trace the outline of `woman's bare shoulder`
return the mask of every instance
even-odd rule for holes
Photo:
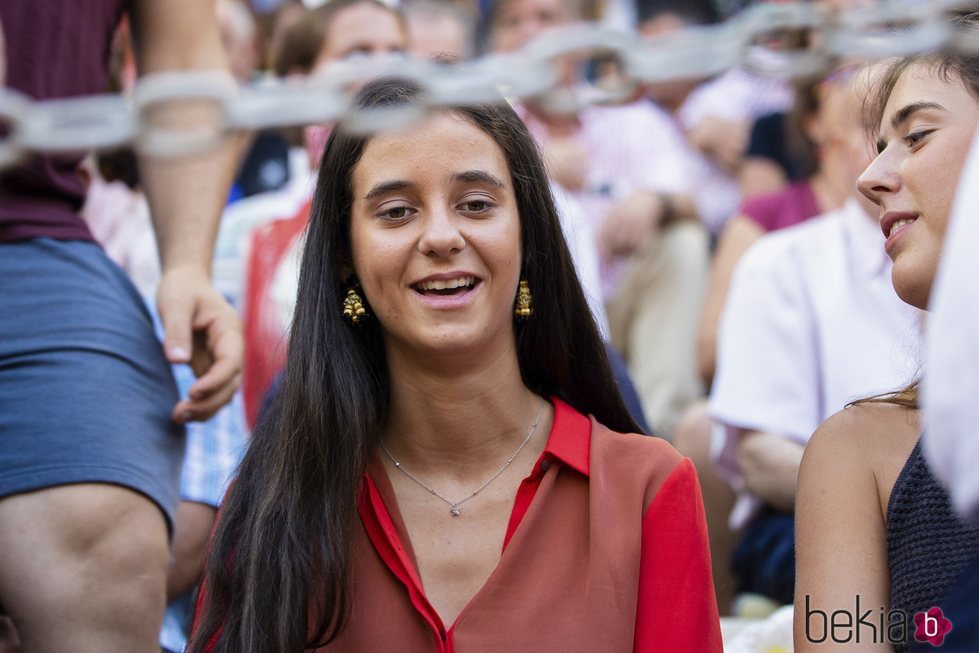
[[[828,448],[855,453],[868,453],[880,451],[882,447],[892,447],[899,442],[912,438],[916,440],[918,433],[918,411],[894,404],[879,402],[868,402],[849,406],[831,416],[819,427],[810,440],[809,447]]]

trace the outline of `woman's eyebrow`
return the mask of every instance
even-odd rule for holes
[[[942,105],[932,102],[920,101],[905,106],[893,115],[891,121],[892,128],[896,130],[913,115],[918,112],[926,110],[937,110],[946,111]]]
[[[453,180],[469,183],[482,183],[502,189],[506,187],[505,183],[496,176],[488,172],[480,170],[470,170],[453,175]]]
[[[399,191],[414,188],[417,186],[412,182],[401,180],[394,180],[377,183],[365,195],[363,201],[369,201],[375,198],[391,192]]]

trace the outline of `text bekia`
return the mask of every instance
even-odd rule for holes
[[[854,611],[840,609],[829,613],[811,606],[811,597],[807,593],[805,597],[806,639],[812,643],[823,643],[828,639],[835,643],[905,643],[908,639],[908,619],[903,611],[894,609],[885,611],[883,607],[862,610],[860,595],[855,595]]]
[[[903,610],[893,609],[885,611],[883,607],[862,610],[860,595],[855,595],[854,610],[839,609],[830,613],[813,607],[811,603],[811,596],[807,594],[805,600],[806,638],[808,642],[818,644],[828,640],[838,644],[853,643],[894,644],[907,642],[910,625],[913,621],[915,642],[928,642],[933,647],[942,646],[946,635],[952,630],[952,622],[945,617],[940,607],[935,607],[916,613],[911,621]]]

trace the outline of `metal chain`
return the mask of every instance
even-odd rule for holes
[[[397,469],[415,483],[450,506],[450,514],[454,517],[461,515],[461,506],[468,501],[476,496],[500,476],[519,455],[531,439],[536,431],[548,402],[544,402],[527,435],[515,452],[511,455],[499,470],[477,489],[465,497],[454,502],[426,484],[404,468],[388,449],[384,443],[380,441],[382,449]]]
[[[647,39],[596,24],[582,23],[544,33],[515,53],[487,55],[455,66],[401,58],[342,62],[319,74],[299,79],[268,79],[240,88],[225,72],[207,71],[151,74],[138,80],[132,99],[119,95],[101,95],[52,100],[34,101],[10,89],[0,89],[0,122],[7,134],[0,137],[0,168],[13,164],[28,152],[47,153],[76,152],[131,144],[142,153],[165,158],[186,155],[210,148],[230,132],[341,121],[350,128],[377,131],[405,124],[436,108],[494,102],[505,96],[515,101],[534,97],[571,113],[588,104],[618,101],[631,94],[636,84],[708,77],[738,66],[763,75],[790,78],[820,70],[835,57],[850,56],[869,58],[906,55],[947,46],[979,53],[979,37],[955,31],[945,16],[949,8],[979,7],[979,0],[888,0],[873,8],[833,14],[805,1],[756,5],[720,25],[686,28],[666,37]],[[621,88],[572,93],[560,88],[555,62],[569,55],[590,58],[599,55],[615,55],[621,68]],[[414,81],[423,89],[424,105],[368,112],[352,106],[353,91],[359,83],[381,75],[394,75]],[[184,104],[208,107],[212,118],[203,125],[164,124],[155,118],[161,108]],[[805,49],[772,49],[764,46],[790,30],[804,30],[820,35]]]

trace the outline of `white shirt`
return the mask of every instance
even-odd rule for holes
[[[931,469],[948,487],[954,506],[965,518],[979,518],[979,473],[975,470],[979,460],[979,294],[976,290],[976,278],[979,271],[979,137],[977,137],[960,180],[958,194],[947,230],[941,262],[932,292],[926,346],[927,367],[922,388],[924,434],[922,439],[924,451]]]
[[[704,119],[712,117],[732,122],[748,121],[752,122],[765,115],[790,110],[794,100],[791,85],[783,79],[756,75],[738,66],[729,70],[695,89],[680,108],[679,119],[686,130],[694,129]],[[749,50],[751,57],[764,61],[769,53],[762,47]]]
[[[804,445],[823,420],[844,408],[849,401],[896,389],[913,379],[920,343],[918,311],[897,298],[890,281],[891,264],[883,249],[883,235],[855,200],[850,200],[842,209],[766,236],[746,253],[736,269],[721,322],[718,341],[718,365],[710,400],[710,414],[723,428],[716,433],[715,462],[737,491],[742,484],[733,460],[736,444],[743,431],[754,430],[777,433]],[[743,494],[732,514],[733,525],[741,525],[749,517],[755,503]]]

